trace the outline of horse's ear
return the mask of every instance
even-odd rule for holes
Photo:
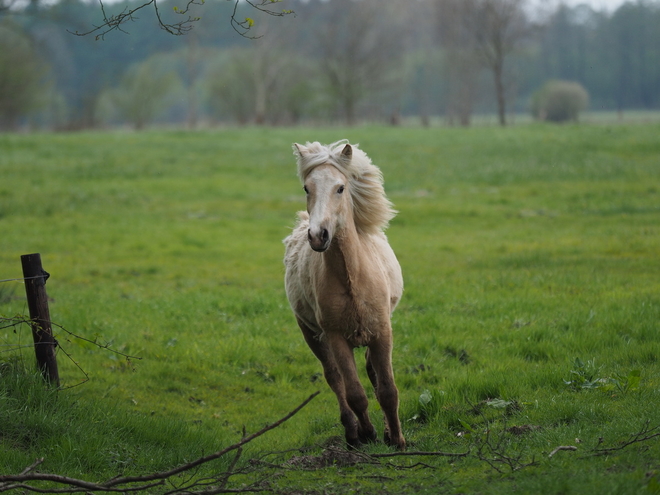
[[[342,157],[348,160],[350,160],[352,157],[352,148],[350,144],[346,144],[341,153]]]
[[[296,155],[296,157],[301,158],[305,156],[308,152],[307,148],[304,146],[294,142],[293,147],[294,155]]]

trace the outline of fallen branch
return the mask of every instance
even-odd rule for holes
[[[604,442],[603,438],[599,438],[597,445],[592,449],[591,454],[593,456],[607,455],[613,452],[621,450],[631,445],[647,441],[660,436],[660,424],[652,428],[649,428],[650,420],[647,420],[640,431],[629,436],[628,440],[621,442],[617,447],[598,448]]]
[[[383,458],[405,456],[427,456],[450,457],[465,457],[469,455],[471,451],[467,450],[469,451],[458,453],[445,452],[435,451],[412,451],[402,452],[382,453],[370,454],[370,457],[375,458]]]
[[[320,393],[318,391],[311,395],[297,407],[279,420],[248,436],[244,436],[240,441],[219,451],[166,471],[139,476],[116,477],[102,483],[95,483],[60,475],[44,473],[33,473],[34,468],[43,462],[41,458],[17,475],[0,475],[0,492],[16,489],[20,489],[40,493],[68,493],[97,491],[125,493],[143,491],[162,485],[170,478],[181,473],[192,470],[202,465],[219,458],[237,449],[238,453],[231,464],[230,471],[223,473],[221,477],[212,480],[220,485],[214,489],[204,489],[203,493],[219,493],[256,491],[256,488],[234,489],[225,488],[229,478],[236,472],[231,471],[238,461],[243,446],[266,433],[278,427],[296,414]],[[45,481],[57,483],[67,488],[42,488],[33,486],[27,483],[34,481]],[[194,493],[190,489],[198,484],[194,483],[185,487],[181,487],[170,490],[166,493]]]
[[[548,456],[550,458],[552,458],[557,452],[562,451],[577,451],[577,447],[575,446],[559,446],[552,450]]]

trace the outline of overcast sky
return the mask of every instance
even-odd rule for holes
[[[597,10],[604,8],[608,11],[611,12],[625,2],[625,0],[563,0],[563,3],[572,6],[578,5],[582,3],[588,4],[593,8]],[[560,3],[559,0],[552,0],[552,2],[556,4]]]

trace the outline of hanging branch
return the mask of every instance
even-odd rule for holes
[[[125,33],[124,25],[129,22],[138,20],[137,13],[148,7],[153,7],[158,24],[164,30],[170,34],[177,36],[186,34],[193,29],[195,22],[199,21],[201,17],[191,15],[190,11],[193,5],[204,5],[205,0],[188,0],[184,8],[174,7],[173,11],[183,18],[177,22],[167,22],[161,15],[158,0],[148,0],[134,8],[125,7],[119,14],[108,14],[103,0],[99,0],[101,10],[103,18],[103,22],[84,32],[74,31],[68,31],[78,36],[94,35],[96,40],[103,40],[105,35],[115,30]],[[248,35],[255,22],[248,16],[243,21],[237,20],[237,11],[240,0],[227,0],[235,3],[230,19],[230,23],[233,29],[241,36],[252,39],[259,38]],[[295,13],[291,10],[273,11],[270,7],[284,0],[244,0],[248,5],[262,13],[277,17],[281,17]]]
[[[257,438],[278,427],[296,414],[320,393],[317,391],[281,419],[248,436],[244,435],[240,441],[219,451],[166,471],[139,476],[116,477],[101,483],[94,483],[79,479],[53,474],[33,472],[36,467],[45,460],[41,458],[17,475],[0,475],[0,492],[17,489],[41,493],[111,492],[124,493],[146,491],[165,484],[172,477],[185,472],[189,472],[232,451],[238,451],[228,471],[211,480],[202,480],[167,491],[168,494],[183,493],[217,493],[259,491],[264,489],[258,487],[256,482],[242,489],[230,489],[226,488],[229,478],[242,471],[233,471],[242,451],[242,447]],[[66,488],[50,488],[36,487],[29,483],[36,481],[45,481],[58,483]],[[216,483],[220,486],[206,488],[197,492],[191,490],[191,488],[210,485]]]
[[[236,16],[239,3],[239,0],[235,0],[233,10],[230,21],[233,29],[241,36],[250,39],[257,39],[262,36],[247,36],[254,24],[254,20],[248,17],[246,17],[244,21],[238,21]],[[281,17],[292,14],[295,16],[295,11],[286,9],[279,11],[275,11],[268,8],[267,6],[282,2],[284,0],[260,0],[256,2],[252,0],[245,0],[246,3],[255,9],[263,13],[276,17]]]

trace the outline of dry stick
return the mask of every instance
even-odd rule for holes
[[[395,457],[402,456],[434,456],[457,457],[465,457],[470,454],[470,450],[462,453],[454,453],[434,451],[411,451],[409,452],[380,453],[374,454],[370,454],[370,457],[377,458]]]
[[[559,446],[552,450],[548,456],[550,458],[554,456],[557,452],[562,451],[576,451],[578,450],[576,446]]]
[[[219,458],[229,452],[239,449],[244,445],[271,430],[276,428],[296,414],[321,392],[317,391],[311,395],[297,407],[281,419],[242,439],[238,442],[219,451],[186,464],[177,467],[168,471],[141,476],[112,478],[104,483],[98,484],[64,476],[44,473],[33,473],[25,472],[34,468],[41,460],[24,470],[22,474],[16,475],[0,475],[0,492],[12,489],[19,488],[44,493],[65,493],[77,491],[98,491],[121,492],[139,491],[160,485],[168,478]],[[68,485],[79,489],[42,489],[23,484],[27,481],[50,481]],[[120,487],[119,485],[134,483],[152,482],[157,481],[156,483],[150,483],[136,487]],[[18,483],[10,486],[11,482]]]
[[[600,438],[597,446],[592,449],[591,455],[595,456],[606,455],[613,452],[621,450],[633,444],[643,442],[660,436],[660,432],[658,432],[660,425],[657,425],[652,428],[649,428],[650,420],[647,420],[642,428],[639,432],[630,435],[628,440],[620,443],[620,445],[616,447],[602,448],[597,448],[604,440]]]

